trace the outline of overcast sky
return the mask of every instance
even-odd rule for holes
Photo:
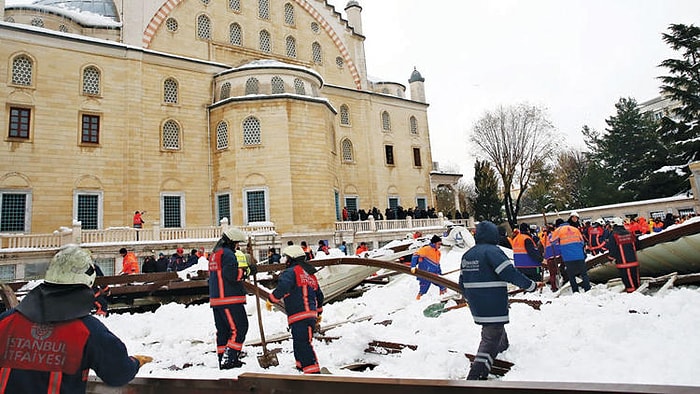
[[[658,96],[660,83],[657,77],[666,74],[666,69],[657,67],[662,60],[681,55],[673,53],[660,37],[671,23],[700,24],[700,0],[444,0],[432,2],[421,0],[358,0],[363,9],[363,25],[369,75],[406,84],[415,65],[425,79],[433,160],[462,171],[469,182],[473,182],[473,153],[467,143],[467,134],[484,112],[503,104],[507,105],[526,102],[547,108],[551,119],[567,145],[583,148],[582,125],[588,125],[601,132],[606,127],[605,119],[615,114],[614,105],[620,97],[633,97],[640,103]],[[346,0],[328,0],[344,15]]]

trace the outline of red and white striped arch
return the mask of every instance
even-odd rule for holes
[[[343,58],[354,81],[358,90],[362,89],[360,76],[354,63],[346,47],[336,32],[319,12],[306,0],[292,0],[296,3],[313,17],[330,37]],[[151,19],[144,32],[142,41],[144,48],[149,48],[155,34],[171,12],[185,0],[166,0]]]

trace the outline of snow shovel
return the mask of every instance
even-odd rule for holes
[[[442,302],[433,304],[424,309],[423,313],[425,317],[435,318],[448,311],[461,308],[468,306],[467,302],[454,305],[449,307],[445,307],[446,302]]]
[[[257,278],[255,274],[253,277],[255,289],[256,303],[260,335],[263,352],[263,354],[258,356],[257,357],[258,362],[261,367],[266,369],[272,366],[278,366],[279,364],[276,354],[268,351],[264,333],[262,318],[261,314],[260,299],[259,290],[257,282]]]

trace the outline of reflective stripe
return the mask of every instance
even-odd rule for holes
[[[61,372],[51,372],[48,384],[48,388],[47,393],[50,394],[60,394],[61,388],[62,378],[63,376]]]
[[[512,265],[512,262],[509,260],[507,260],[503,262],[495,269],[495,271],[498,275],[499,274],[510,265]]]
[[[493,281],[489,282],[477,282],[463,283],[463,287],[466,289],[467,288],[475,289],[473,288],[490,288],[507,287],[507,282],[503,281]]]
[[[303,373],[306,374],[310,374],[320,372],[320,367],[318,364],[314,364],[303,368]]]
[[[228,296],[230,297],[210,298],[210,306],[218,306],[234,304],[242,304],[246,303],[246,296]]]
[[[615,264],[616,267],[622,269],[634,267],[638,267],[640,265],[639,262],[630,262],[632,263],[627,263]]]
[[[317,317],[317,313],[314,309],[310,311],[306,311],[295,314],[288,317],[288,324],[290,324],[306,319],[312,318],[316,318]]]
[[[474,316],[474,321],[477,323],[499,323],[506,322],[510,321],[508,315],[503,315],[501,316],[484,317],[478,316]]]
[[[4,367],[0,370],[0,392],[4,393],[6,391],[6,387],[9,379],[9,377],[12,370],[13,369]]]

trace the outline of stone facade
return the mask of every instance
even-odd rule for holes
[[[273,222],[280,233],[331,232],[348,195],[357,201],[359,208],[387,208],[390,198],[406,207],[415,207],[418,200],[431,202],[430,173],[432,162],[425,98],[403,98],[406,88],[397,82],[388,93],[366,79],[363,38],[332,6],[320,0],[242,0],[238,1],[161,0],[115,2],[122,20],[84,20],[72,13],[44,13],[32,7],[5,7],[0,30],[0,99],[0,128],[3,132],[0,168],[3,232],[48,233],[75,220],[92,220],[96,228],[130,226],[134,210],[145,211],[146,226],[176,227],[216,225],[222,217],[230,217],[232,225],[246,225],[252,222]],[[28,135],[12,135],[18,112],[29,121]],[[30,82],[14,79],[28,63]],[[353,0],[352,19],[359,21],[361,8]],[[268,19],[261,18],[259,5],[269,3]],[[15,214],[23,214],[23,227],[9,222]],[[48,18],[41,29],[28,24],[41,17]],[[83,129],[91,131],[96,140],[84,140]],[[91,129],[82,125],[85,119],[99,122]],[[387,164],[387,149],[393,153],[394,164]],[[240,45],[230,37],[237,32],[240,26]],[[25,196],[23,209],[15,204]],[[58,29],[68,25],[70,35]],[[240,11],[228,7],[239,2]],[[259,45],[263,36],[269,47]],[[293,40],[296,51],[288,50]]]

